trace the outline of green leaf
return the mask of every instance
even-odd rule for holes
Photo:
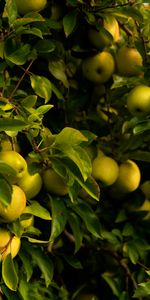
[[[46,287],[48,287],[49,286],[53,278],[54,267],[52,262],[50,258],[39,248],[34,248],[32,247],[31,251],[31,255],[33,260],[37,265],[41,271],[42,273],[43,278],[44,276]]]
[[[46,77],[32,74],[30,77],[31,83],[31,85],[36,94],[42,98],[46,99],[45,100],[45,104],[46,103],[50,100],[52,94],[52,90],[51,83]]]
[[[144,283],[140,283],[139,286],[135,291],[134,295],[131,297],[136,298],[138,298],[150,296],[150,282],[142,282]]]
[[[59,100],[63,100],[64,101],[65,100],[63,95],[60,90],[56,87],[57,86],[52,83],[52,90],[53,92]]]
[[[130,259],[133,264],[136,264],[139,258],[139,255],[136,245],[134,245],[134,239],[133,241],[129,241],[127,244],[127,252]]]
[[[69,256],[65,254],[66,255],[62,255],[64,259],[65,261],[66,259],[66,261],[69,265],[75,269],[82,269],[83,267],[81,263],[75,256],[70,256],[72,255]]]
[[[25,129],[25,127],[28,125],[23,121],[15,119],[1,118],[0,121],[0,131],[19,131]]]
[[[119,297],[120,292],[120,288],[118,283],[116,279],[116,278],[113,277],[113,274],[109,273],[110,272],[106,272],[102,274],[102,277],[107,283],[111,289],[114,295],[118,297]]]
[[[27,108],[31,108],[31,107],[35,106],[35,105],[37,101],[37,95],[30,95],[26,97],[22,100],[21,101],[21,105]]]
[[[11,254],[8,254],[6,258],[2,261],[2,277],[4,281],[4,282],[9,289],[13,291],[16,291],[18,286],[18,277],[13,260],[12,259]]]
[[[51,196],[50,200],[52,212],[52,220],[51,233],[49,242],[50,242],[52,245],[55,240],[63,231],[65,227],[67,220],[67,212],[65,204],[58,198],[53,197],[53,199]]]
[[[82,143],[80,142],[87,141],[89,140],[78,130],[74,128],[68,127],[66,127],[62,129],[60,133],[56,135],[55,141],[55,145],[62,148],[62,149],[68,145],[73,147],[78,145]]]
[[[71,212],[70,212],[68,216],[68,220],[71,230],[72,230],[75,241],[75,248],[74,253],[75,253],[80,249],[82,242],[82,238],[83,238],[80,224],[80,220],[78,216],[75,213]]]
[[[31,201],[31,204],[27,206],[26,207],[24,211],[25,215],[26,213],[31,214],[42,219],[46,220],[50,220],[52,219],[49,212],[46,208],[42,206],[36,201]]]
[[[25,29],[25,28],[21,31],[23,32],[19,32],[22,34],[26,34],[27,36],[27,34],[34,35],[42,39],[43,37],[41,30],[35,27],[30,28],[32,29]]]
[[[42,114],[42,115],[46,113],[52,108],[53,108],[53,105],[43,105],[39,106],[36,110],[36,111],[38,114]]]
[[[24,269],[26,274],[27,280],[28,283],[29,281],[30,280],[33,273],[33,267],[31,262],[31,258],[29,254],[23,249],[21,247],[21,250],[19,252],[19,256],[22,261]]]
[[[4,53],[5,59],[16,65],[24,65],[27,60],[30,53],[30,45],[28,44],[23,45],[18,48],[16,48],[16,46],[12,40],[10,39],[8,39],[5,43],[4,49]]]
[[[150,162],[150,152],[146,151],[136,150],[138,151],[132,152],[130,154],[130,159],[134,159],[140,161]]]
[[[126,17],[130,17],[139,22],[140,23],[144,22],[143,21],[143,16],[139,9],[135,8],[132,6],[126,6],[122,7],[119,7],[116,11],[116,15],[122,16],[121,15]]]
[[[14,23],[13,24],[13,25],[15,28],[16,29],[21,27],[22,26],[35,22],[42,22],[46,21],[44,19],[39,13],[35,12],[32,12],[27,14],[22,18],[20,18],[16,19]]]
[[[78,12],[76,9],[72,11],[65,15],[65,17],[63,19],[63,23],[64,31],[67,38],[71,33],[72,33],[75,28],[77,24],[77,20]]]
[[[36,50],[40,53],[50,53],[54,51],[56,46],[55,45],[52,41],[44,39],[45,40],[40,41],[39,40],[35,46]]]
[[[133,129],[133,134],[138,135],[136,134],[141,134],[146,131],[149,130],[150,130],[150,122],[146,121],[148,122],[144,122],[140,124],[137,124]]]
[[[11,27],[17,18],[17,11],[16,2],[13,0],[6,0],[6,4],[5,6],[8,17],[9,24]]]
[[[0,201],[3,205],[8,206],[11,202],[12,192],[12,188],[10,184],[0,175]],[[0,168],[1,166],[1,160],[0,162]]]
[[[57,60],[55,60],[49,61],[48,66],[48,68],[50,72],[56,79],[61,81],[66,88],[70,87],[69,86],[69,84],[66,73],[66,66],[63,60],[61,59]]]
[[[80,202],[82,203],[73,204],[71,207],[81,218],[85,224],[87,228],[88,231],[97,238],[101,238],[101,228],[99,220],[97,216],[90,206],[86,203]]]

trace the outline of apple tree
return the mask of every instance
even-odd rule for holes
[[[14,300],[59,300],[112,299],[117,300],[148,299],[150,295],[150,246],[149,242],[150,226],[150,88],[149,72],[150,68],[150,4],[148,0],[103,0],[0,0],[0,252],[1,264],[0,299]]]

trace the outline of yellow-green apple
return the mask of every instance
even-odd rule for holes
[[[0,204],[0,216],[1,222],[11,222],[15,220],[20,217],[20,216],[23,212],[26,206],[26,196],[24,192],[20,187],[16,185],[12,185],[12,190],[11,203],[7,206],[6,206],[1,203]]]
[[[42,187],[42,180],[41,176],[38,172],[32,175],[27,171],[24,175],[17,183],[20,187],[25,193],[26,197],[28,200],[34,198],[40,191]]]
[[[141,70],[141,69],[143,65],[143,59],[141,55],[137,49],[132,47],[129,47],[125,45],[126,46],[121,46],[118,50],[116,54],[116,70],[119,75],[124,76],[132,76],[141,75],[143,74]]]
[[[127,108],[131,114],[138,117],[142,117],[146,115],[150,114],[150,87],[145,85],[137,85],[130,91],[127,97]]]
[[[11,236],[10,232],[6,229],[1,227],[0,230],[0,254],[2,250],[3,252],[3,248],[5,248],[9,242],[9,241],[11,237]]]
[[[15,178],[11,178],[10,176],[10,181],[11,179],[13,183],[16,183],[18,179],[22,178],[26,172],[27,170],[27,164],[25,160],[22,156],[22,155],[15,151],[7,150],[5,151],[1,151],[0,154],[0,160],[4,162],[11,167],[16,171],[16,176]]]
[[[12,236],[9,241],[5,248],[3,250],[1,254],[1,257],[2,261],[9,255],[7,254],[11,254],[12,260],[17,255],[20,249],[21,244],[21,240],[20,237],[14,236]]]
[[[121,195],[135,191],[139,186],[141,178],[141,173],[139,168],[137,164],[132,160],[128,159],[120,164],[119,169],[119,173],[117,178],[115,182],[112,187],[115,192],[118,193],[118,196]]]
[[[108,156],[103,155],[99,155],[93,160],[92,165],[92,176],[97,180],[101,181],[105,186],[109,186],[113,184],[116,180],[119,174],[119,167],[117,162],[112,158]]]
[[[102,50],[106,47],[110,46],[113,42],[118,42],[118,41],[120,38],[120,31],[118,22],[114,16],[111,15],[105,16],[103,20],[103,23],[104,31],[103,28],[99,30],[96,29],[91,27],[88,31],[88,36],[89,40],[93,46],[100,50]],[[108,36],[106,31],[105,30],[107,30],[110,35],[111,33],[111,36]]]
[[[106,51],[102,51],[95,55],[87,58],[83,60],[82,65],[82,69],[84,77],[90,81],[97,83],[102,83],[106,82],[110,79],[113,74],[115,69],[115,65],[114,58],[111,53],[110,53]]]
[[[47,0],[15,0],[16,2],[17,9],[19,14],[23,15],[25,14],[34,11],[32,12],[37,12],[43,10],[47,3]]]
[[[43,171],[43,177],[42,175],[43,180],[43,184],[46,190],[49,192],[53,193],[57,195],[63,196],[67,194],[68,192],[68,188],[66,183],[60,175],[55,172],[52,168],[49,168]]]

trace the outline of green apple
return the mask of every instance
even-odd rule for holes
[[[139,186],[141,178],[141,173],[139,168],[137,164],[133,161],[128,159],[124,162],[120,164],[119,169],[119,174],[117,179],[114,184],[112,188],[113,188],[114,192],[118,193],[118,196],[121,195],[135,191]]]
[[[116,54],[116,65],[117,73],[122,76],[131,76],[142,75],[141,67],[143,66],[143,60],[141,55],[137,49],[132,47],[133,48],[126,46],[121,46],[118,50]]]
[[[24,192],[20,187],[16,185],[12,185],[12,191],[11,202],[7,207],[0,203],[0,216],[1,222],[8,223],[6,222],[11,222],[15,220],[20,217],[20,216],[23,212],[26,206],[26,196]]]
[[[1,257],[2,261],[9,255],[7,254],[11,254],[12,259],[13,258],[16,257],[16,256],[18,253],[20,249],[21,243],[21,239],[19,237],[15,236],[14,236],[10,238],[9,242],[5,248],[4,247],[2,254],[1,252]]]
[[[92,176],[97,180],[101,181],[105,186],[109,186],[113,184],[116,180],[119,174],[119,167],[116,161],[112,158],[108,156],[103,155],[99,155],[93,160],[92,165]]]
[[[103,28],[99,30],[93,29],[95,28],[90,28],[88,32],[88,37],[91,44],[95,47],[100,50],[105,49],[103,48],[108,47],[114,42],[118,42],[118,41],[120,38],[120,32],[119,25],[115,17],[110,15],[109,16],[105,16],[103,20],[103,26],[105,30],[102,30]],[[106,34],[108,33],[104,31],[107,30],[110,35],[111,33],[111,36],[109,36]],[[111,38],[112,35],[112,40]]]
[[[23,15],[33,11],[33,12],[37,12],[43,10],[47,3],[47,0],[15,0],[16,2],[17,9],[19,14]]]
[[[16,171],[16,178],[10,178],[10,181],[12,181],[12,183],[16,183],[18,180],[22,178],[27,171],[27,164],[24,158],[17,152],[12,150],[8,150],[4,151],[1,151],[0,154],[0,160],[1,160],[11,167]]]
[[[58,175],[52,168],[50,168],[43,171],[43,177],[42,175],[43,180],[43,184],[45,188],[48,192],[58,195],[63,196],[67,194],[68,194],[68,188],[66,183],[63,179],[63,178]]]
[[[127,97],[127,108],[129,111],[133,116],[142,117],[147,115],[150,114],[150,87],[145,85],[139,85],[135,87],[129,92],[129,93]]]
[[[27,171],[24,175],[17,183],[20,187],[25,193],[27,200],[32,199],[36,196],[37,196],[40,191],[42,187],[42,179],[40,174],[38,173],[36,173],[32,175]]]
[[[114,72],[115,68],[115,63],[112,54],[106,51],[102,51],[95,55],[87,58],[83,60],[82,67],[83,74],[87,80],[97,83],[102,83],[106,82],[110,79]]]

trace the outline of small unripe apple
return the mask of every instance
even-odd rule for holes
[[[12,185],[12,191],[11,202],[7,207],[0,203],[0,214],[1,222],[5,222],[5,223],[14,221],[15,220],[20,217],[20,216],[23,212],[26,206],[26,197],[24,192],[20,187],[16,185]]]
[[[1,151],[0,154],[0,160],[1,160],[14,169],[16,172],[17,173],[15,178],[10,178],[10,182],[12,179],[12,183],[16,183],[18,179],[22,178],[26,172],[27,170],[27,164],[24,158],[17,152],[12,150],[12,151],[7,150],[5,151]]]
[[[128,159],[119,166],[119,174],[117,179],[112,187],[115,192],[118,193],[118,196],[121,195],[135,191],[139,186],[141,178],[141,173],[139,168],[137,164],[133,161]]]
[[[47,3],[47,0],[15,0],[16,2],[17,9],[19,14],[23,15],[28,13],[31,12],[37,12],[43,10]]]
[[[119,167],[116,161],[112,158],[108,156],[103,155],[99,155],[93,160],[92,165],[92,176],[97,180],[101,181],[105,186],[109,186],[113,184],[116,180],[118,176],[119,172]]]
[[[32,175],[28,172],[26,172],[23,177],[19,180],[18,181],[17,183],[24,192],[28,200],[31,199],[32,199],[36,196],[37,196],[40,191],[42,187],[42,179],[40,174],[38,173],[36,173]]]
[[[52,168],[50,168],[45,170],[44,170],[42,178],[43,178],[43,184],[45,188],[47,191],[57,195],[63,196],[67,194],[68,194],[68,188],[66,183],[63,179],[63,178],[58,175]]]
[[[114,59],[111,53],[107,52],[108,51],[104,51],[92,56],[87,58],[83,60],[82,67],[83,74],[87,80],[97,83],[102,83],[106,82],[110,79],[114,72],[115,68],[115,64]]]
[[[143,65],[143,60],[141,55],[137,49],[132,47],[132,48],[126,46],[122,46],[118,51],[116,54],[116,64],[117,72],[119,75],[126,76],[132,76],[141,75],[142,73],[141,68]]]
[[[150,114],[150,87],[145,85],[139,85],[135,87],[129,92],[129,93],[127,97],[127,107],[130,113],[135,116],[140,117],[142,117],[148,114]]]

